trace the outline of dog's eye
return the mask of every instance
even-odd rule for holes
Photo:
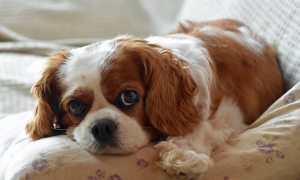
[[[87,111],[87,107],[82,101],[78,100],[71,100],[68,105],[69,111],[72,115],[77,116],[83,116],[86,112]]]
[[[129,107],[133,105],[139,101],[139,98],[136,92],[131,90],[127,90],[127,91],[122,92],[119,98],[118,103],[119,107],[124,108]]]

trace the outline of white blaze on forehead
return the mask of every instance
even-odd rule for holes
[[[70,56],[66,61],[60,68],[60,74],[63,78],[63,82],[68,88],[67,94],[70,94],[79,87],[87,87],[91,89],[95,92],[98,92],[94,95],[99,95],[101,91],[100,86],[100,71],[103,65],[106,61],[112,57],[115,52],[117,42],[116,38],[112,40],[109,40],[92,44],[88,46],[83,47],[71,50],[70,51]]]

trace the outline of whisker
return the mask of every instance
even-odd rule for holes
[[[102,149],[104,148],[97,143],[93,143],[93,145],[96,151],[100,151],[98,150]]]
[[[57,129],[53,128],[53,130],[60,131],[66,131],[68,129],[61,128]]]

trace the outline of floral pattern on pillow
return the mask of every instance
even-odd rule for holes
[[[242,180],[263,179],[266,177],[273,177],[269,179],[281,179],[286,178],[282,175],[289,175],[289,179],[298,179],[292,177],[300,177],[300,143],[299,139],[300,135],[300,83],[296,87],[281,98],[264,113],[257,121],[255,126],[240,135],[231,142],[232,151],[229,152],[219,160],[215,161],[214,167],[210,168],[199,180],[211,180],[216,179],[225,180],[244,179]],[[101,156],[93,155],[80,148],[76,142],[71,141],[67,138],[55,137],[50,137],[54,139],[50,144],[48,139],[43,139],[46,143],[39,149],[35,149],[33,154],[29,148],[27,157],[30,157],[19,178],[16,179],[27,180],[50,179],[59,179],[68,174],[68,179],[77,180],[104,180],[149,179],[159,179],[163,180],[171,178],[156,165],[155,152],[150,146],[134,154],[127,156]],[[48,149],[51,143],[51,150]],[[218,155],[217,152],[212,158]],[[57,141],[61,141],[60,145]]]

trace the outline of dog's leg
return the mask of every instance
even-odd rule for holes
[[[227,139],[233,135],[239,134],[246,129],[246,125],[244,124],[241,112],[237,105],[236,105],[229,100],[223,100],[218,109],[213,119],[203,120],[193,132],[183,137],[169,137],[167,141],[163,141],[155,146],[160,149],[160,160],[159,165],[164,169],[170,174],[175,174],[187,178],[192,178],[198,176],[207,171],[209,167],[213,165],[213,162],[211,158],[211,154],[214,149],[224,143]]]
[[[169,174],[173,174],[188,178],[192,178],[200,175],[208,169],[213,163],[210,157],[213,147],[214,147],[211,141],[211,137],[207,136],[210,134],[202,133],[200,134],[201,130],[187,135],[183,137],[169,137],[167,141],[162,141],[154,147],[160,148],[160,155],[159,153],[160,159],[159,166],[166,170]],[[210,128],[210,125],[208,123],[204,123],[209,127],[204,128],[200,128],[207,132],[206,128]]]

